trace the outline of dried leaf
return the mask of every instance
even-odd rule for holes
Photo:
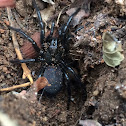
[[[33,101],[37,100],[36,93],[37,95],[37,92],[47,86],[51,86],[48,82],[48,80],[44,77],[39,77],[33,84],[30,88],[29,91],[24,90],[19,93],[17,92],[13,92],[13,94],[20,98],[27,99],[31,100],[29,101]]]
[[[17,1],[14,0],[0,0],[0,7],[14,7],[15,6],[15,2]]]
[[[48,6],[50,7],[43,9],[45,10],[40,11],[42,18],[45,23],[49,20],[50,20],[50,19],[54,13],[55,9],[53,6]],[[33,17],[37,17],[37,14],[34,14]]]
[[[109,52],[107,53],[111,52],[109,53],[116,51],[117,39],[116,41],[112,35],[111,37],[111,33],[110,35],[107,31],[106,33],[104,33],[102,37],[103,41],[103,46],[104,52]]]
[[[108,66],[113,67],[120,65],[121,61],[119,60],[112,60],[108,59],[104,54],[103,57],[103,58],[105,62]]]
[[[117,60],[122,61],[124,59],[124,55],[119,52],[117,52],[112,54],[104,53],[104,54],[108,59],[113,60]]]
[[[79,23],[84,17],[88,17],[89,16],[89,12],[85,12],[84,8],[83,10],[82,8],[73,18],[72,25],[76,26],[78,23],[79,25]],[[77,8],[72,8],[70,9],[66,12],[69,16],[71,15],[75,12]]]
[[[33,88],[34,86],[37,92],[47,86],[51,86],[48,81],[45,77],[39,77],[35,82],[33,85]]]
[[[124,55],[120,53],[122,52],[120,51],[123,51],[122,46],[119,40],[118,42],[117,39],[109,33],[107,32],[105,33],[104,33],[102,37],[103,41],[103,58],[105,62],[108,66],[114,67],[120,65],[121,61],[124,60]]]
[[[94,0],[74,0],[72,4],[71,3],[70,8],[66,13],[70,16],[77,10],[75,9],[81,8],[81,10],[73,17],[73,21],[72,22],[71,21],[72,25],[77,26],[75,25],[79,24],[80,21],[84,18],[89,16],[90,14],[90,6],[91,2],[96,1]]]

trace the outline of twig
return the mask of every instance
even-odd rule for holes
[[[61,17],[61,15],[65,10],[65,9],[69,7],[70,6],[67,6],[63,8],[60,12],[58,16],[56,24],[58,25],[60,17]]]
[[[11,31],[12,35],[13,44],[17,55],[18,57],[18,59],[22,60],[23,58],[19,48],[19,46],[16,38],[15,31]],[[28,68],[25,63],[21,63],[21,64],[23,71],[23,76],[22,77],[23,79],[27,77],[29,80],[31,84],[33,84],[33,80],[31,74],[31,72]],[[7,12],[9,21],[11,26],[14,27],[15,27],[14,24],[14,20],[12,15],[11,8],[7,7]]]
[[[19,88],[21,88],[26,87],[31,85],[31,83],[29,82],[26,83],[18,85],[15,85],[11,87],[5,88],[0,89],[0,92],[9,91]]]

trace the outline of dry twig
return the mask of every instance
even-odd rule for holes
[[[11,31],[12,35],[13,44],[17,55],[19,60],[22,60],[23,58],[21,53],[19,47],[18,43],[16,39],[15,31]],[[21,64],[23,71],[23,79],[27,77],[29,80],[31,84],[33,84],[33,80],[31,76],[31,72],[28,68],[25,63],[21,63]],[[11,8],[7,7],[7,11],[8,17],[10,24],[10,26],[15,27],[14,24],[14,20],[12,15]]]
[[[26,87],[31,85],[31,83],[29,82],[26,83],[18,85],[15,85],[11,87],[5,88],[0,89],[0,92],[9,91],[11,91],[18,88]]]
[[[67,6],[63,8],[60,12],[58,16],[56,24],[58,25],[59,24],[59,20],[62,14],[65,10],[65,9],[69,7],[70,6]]]

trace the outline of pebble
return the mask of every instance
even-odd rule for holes
[[[9,73],[7,76],[8,79],[12,77],[11,76]]]
[[[94,96],[97,96],[99,93],[98,89],[97,91],[96,89],[93,93]]]

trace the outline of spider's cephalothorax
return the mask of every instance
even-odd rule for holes
[[[68,51],[68,44],[69,46],[68,40],[69,40],[71,36],[69,33],[68,35],[69,31],[68,29],[71,21],[74,15],[76,15],[80,9],[77,9],[69,18],[66,24],[62,26],[61,27],[58,32],[58,37],[53,36],[54,28],[54,22],[52,22],[51,31],[50,29],[50,34],[45,38],[44,24],[43,23],[40,12],[36,4],[35,0],[33,0],[33,4],[38,16],[38,18],[40,25],[41,30],[40,35],[41,48],[39,48],[35,41],[30,37],[23,32],[22,30],[14,28],[10,26],[7,26],[11,29],[22,34],[25,38],[31,42],[33,47],[35,50],[39,55],[35,58],[31,59],[17,60],[12,60],[11,62],[21,63],[34,62],[40,62],[41,64],[41,66],[38,77],[44,76],[45,77],[46,77],[51,86],[46,86],[43,90],[43,92],[52,96],[52,95],[56,95],[61,89],[63,84],[63,79],[67,80],[65,82],[67,88],[68,96],[68,108],[69,106],[71,96],[70,79],[70,75],[72,75],[78,84],[79,86],[81,83],[80,79],[78,76],[71,67],[69,67],[67,62],[65,58],[66,58]],[[76,30],[74,31],[76,32],[82,28],[84,27],[82,27]],[[46,43],[46,47],[45,49],[45,45]]]

